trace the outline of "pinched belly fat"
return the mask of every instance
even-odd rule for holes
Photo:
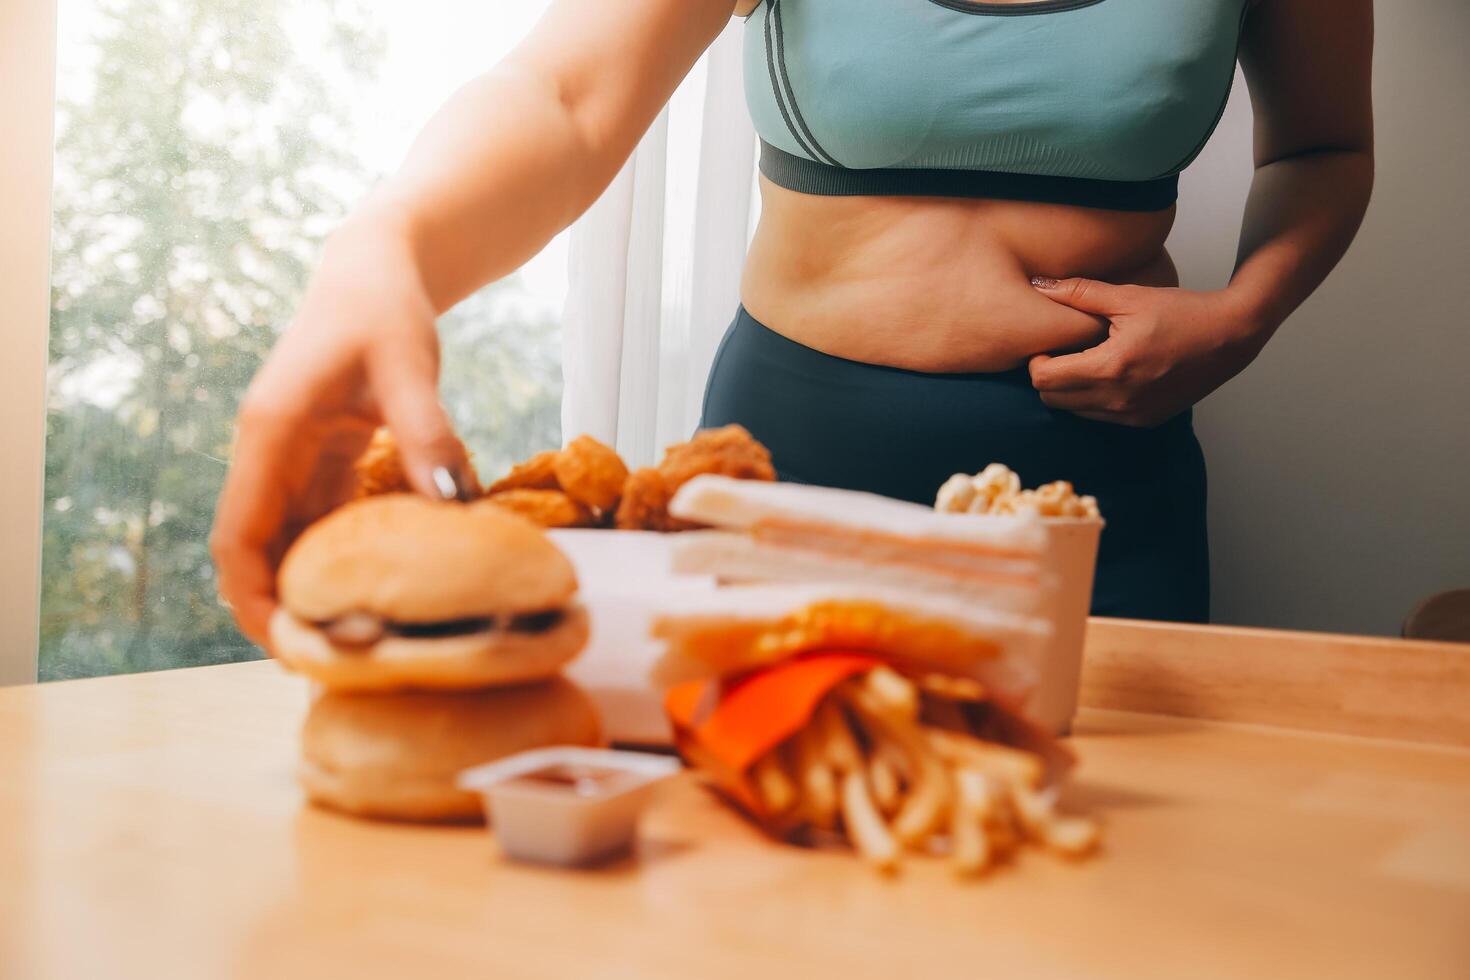
[[[741,299],[752,316],[775,331],[816,350],[852,360],[931,372],[999,372],[1022,366],[1034,354],[1072,351],[1095,345],[1107,335],[1105,320],[1059,305],[1030,286],[1031,276],[1083,277],[1154,286],[1177,285],[1177,277],[1164,247],[1174,211],[1129,213],[1023,202],[904,198],[839,198],[804,195],[764,184],[762,219],[746,261]]]

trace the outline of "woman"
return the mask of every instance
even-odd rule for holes
[[[762,217],[743,272],[742,303],[709,375],[704,422],[742,422],[770,447],[782,476],[927,501],[945,476],[1002,460],[1030,483],[1063,478],[1096,495],[1107,519],[1094,612],[1197,621],[1208,617],[1204,466],[1188,409],[1242,369],[1341,257],[1362,218],[1372,185],[1371,0],[740,0],[557,0],[535,32],[504,62],[457,93],[421,134],[404,166],[331,237],[298,317],[247,392],[212,543],[224,595],[249,636],[261,642],[274,601],[274,565],[297,530],[340,500],[371,427],[386,421],[402,443],[412,484],[423,493],[452,495],[458,446],[437,394],[436,316],[487,282],[513,271],[596,200],[683,76],[733,13],[746,16],[746,94],[762,141]],[[1255,109],[1255,172],[1231,285],[1216,292],[1182,291],[1163,245],[1174,218],[1175,175],[1204,144],[1224,105],[1238,51]]]

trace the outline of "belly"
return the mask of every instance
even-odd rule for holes
[[[1105,337],[1106,325],[1097,318],[1058,305],[1029,285],[1030,276],[1083,277],[1151,285],[1176,285],[1178,280],[1163,245],[1175,212],[1128,213],[1026,202],[930,198],[820,197],[788,191],[761,178],[763,212],[747,258],[742,283],[742,302],[754,318],[798,343],[842,358],[921,371],[1004,371],[1018,366],[1037,353],[1083,349]]]

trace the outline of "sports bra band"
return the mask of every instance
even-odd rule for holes
[[[760,172],[775,184],[801,193],[831,196],[927,196],[998,199],[1052,203],[1111,210],[1142,212],[1166,210],[1177,200],[1178,174],[1148,180],[1126,181],[978,170],[923,168],[885,168],[851,169],[822,163],[792,154],[761,140]]]

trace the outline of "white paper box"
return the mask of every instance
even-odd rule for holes
[[[1054,734],[1063,734],[1069,731],[1077,705],[1087,619],[1089,613],[1099,540],[1105,521],[1095,518],[1043,518],[1048,534],[1048,569],[1055,581],[1048,616],[1054,630],[1043,657],[1040,682],[1027,707],[1028,714]]]

